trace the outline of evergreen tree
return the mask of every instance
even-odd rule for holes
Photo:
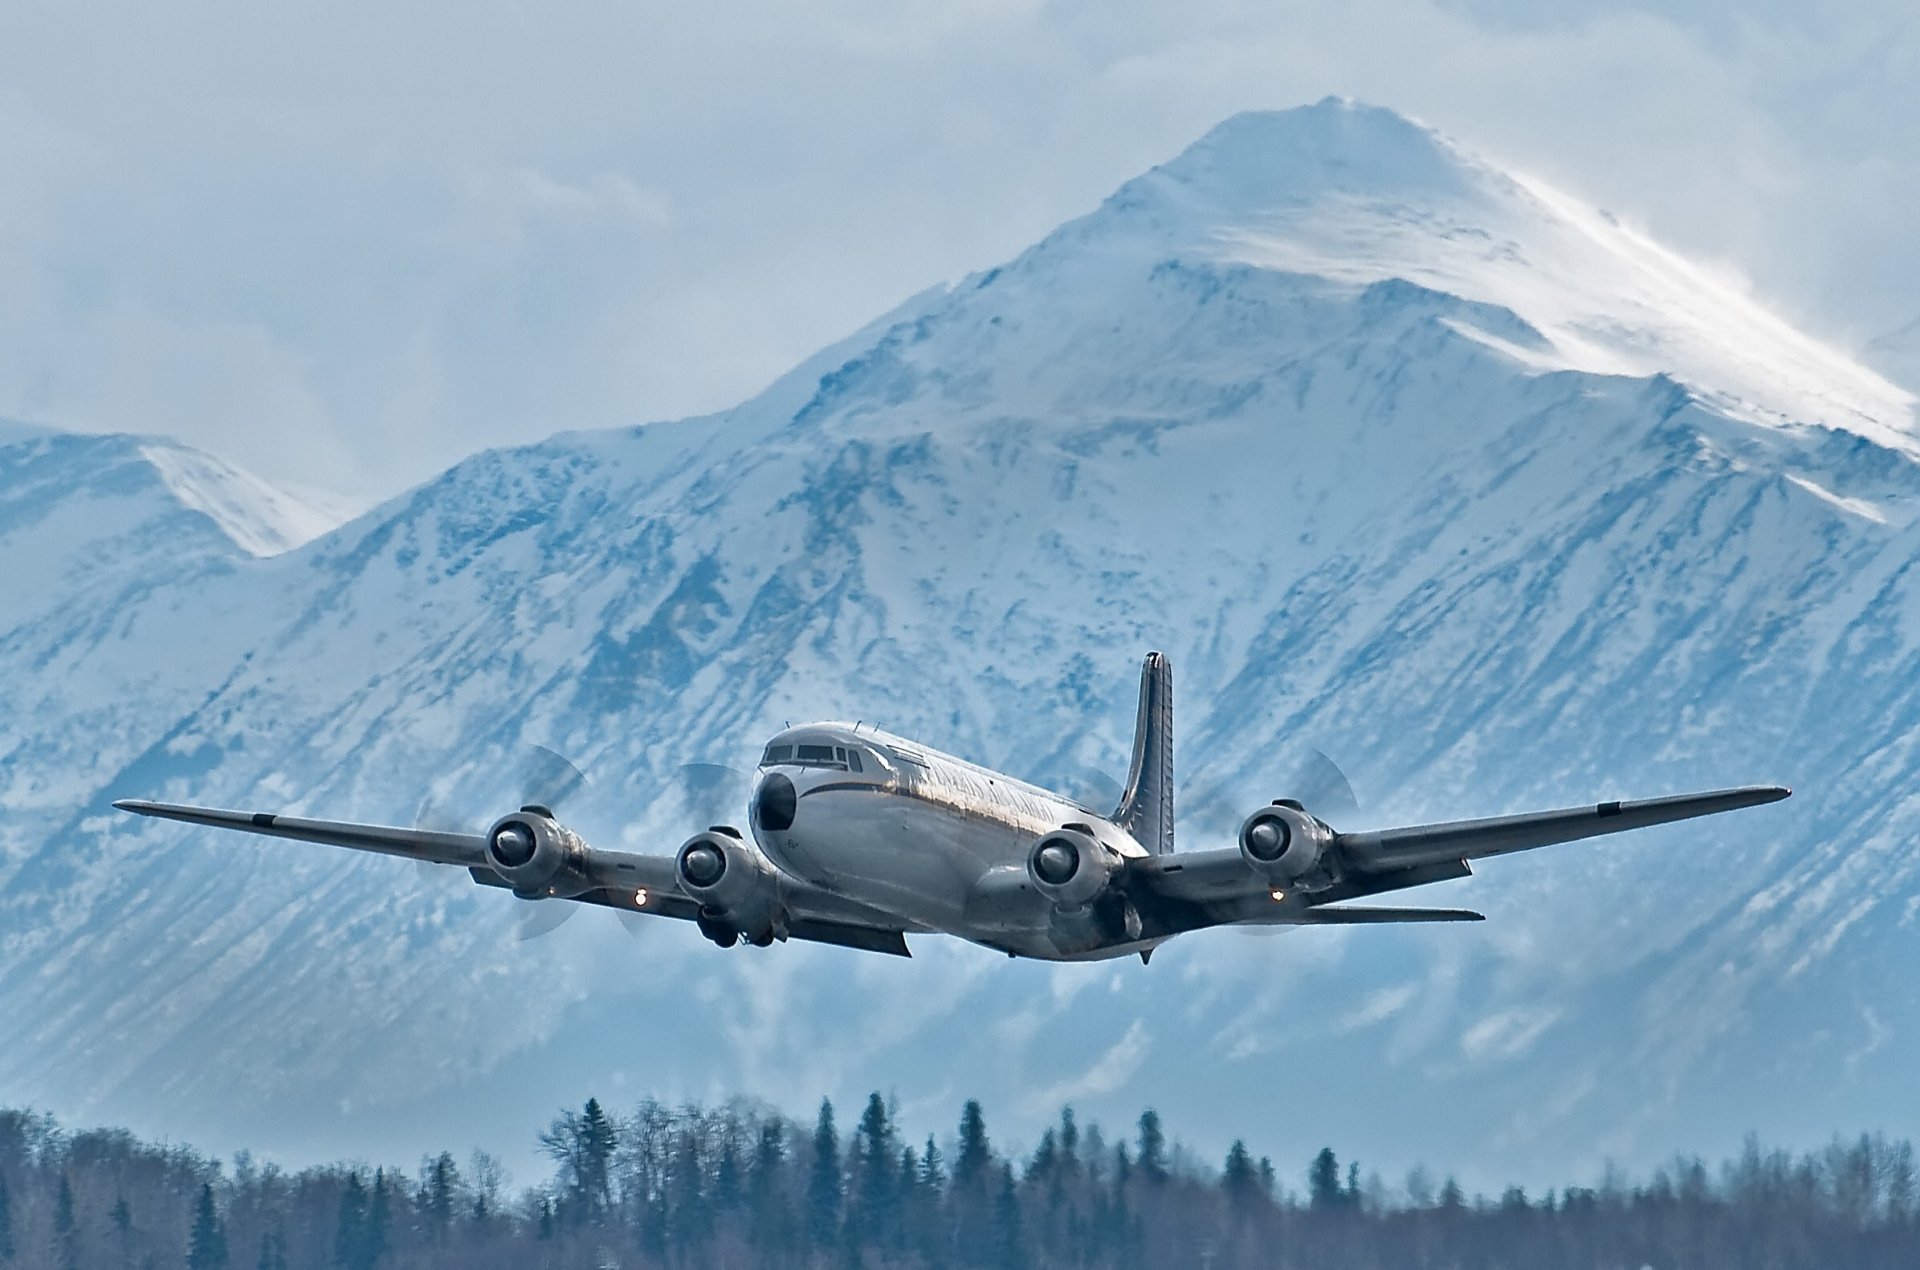
[[[1011,1164],[1002,1164],[993,1212],[992,1264],[996,1270],[1019,1270],[1026,1265],[1022,1235],[1020,1207]]]
[[[898,1228],[897,1161],[894,1130],[888,1111],[879,1093],[875,1092],[870,1097],[856,1131],[859,1159],[853,1208],[863,1237],[889,1247]]]
[[[444,1238],[452,1220],[459,1181],[458,1169],[450,1152],[443,1152],[429,1164],[420,1207],[428,1227],[437,1239]]]
[[[1074,1112],[1070,1105],[1062,1108],[1058,1139],[1062,1164],[1070,1174],[1078,1171],[1080,1163],[1079,1157],[1080,1135]]]
[[[372,1263],[366,1254],[367,1242],[368,1194],[357,1173],[351,1173],[342,1192],[335,1231],[334,1262],[341,1270],[368,1270]]]
[[[984,1186],[991,1163],[991,1150],[984,1124],[984,1117],[979,1101],[970,1099],[964,1104],[959,1130],[959,1141],[953,1171],[953,1183],[956,1190],[973,1190]]]
[[[1165,1181],[1167,1175],[1166,1142],[1158,1113],[1149,1107],[1141,1116],[1138,1123],[1138,1152],[1136,1164],[1141,1173],[1151,1182]]]
[[[615,1127],[595,1098],[590,1097],[583,1109],[579,1124],[580,1184],[585,1205],[582,1217],[591,1223],[598,1223],[611,1206],[611,1165],[618,1138]]]
[[[705,1192],[705,1182],[694,1125],[688,1124],[677,1133],[669,1168],[668,1197],[668,1241],[684,1250],[696,1249],[702,1245],[710,1232],[712,1215]]]
[[[186,1263],[188,1270],[225,1270],[230,1262],[224,1228],[216,1210],[210,1183],[203,1183],[196,1208]]]
[[[1262,1191],[1260,1177],[1243,1141],[1235,1139],[1227,1155],[1223,1172],[1222,1185],[1230,1202],[1236,1209],[1245,1210]]]
[[[1343,1207],[1345,1198],[1340,1179],[1340,1171],[1336,1156],[1330,1147],[1323,1147],[1313,1160],[1308,1173],[1309,1205],[1314,1211],[1332,1211]]]
[[[391,1234],[391,1193],[382,1168],[376,1172],[369,1203],[364,1240],[364,1267],[376,1266],[388,1252]]]
[[[732,1132],[728,1132],[723,1139],[718,1159],[715,1165],[712,1192],[712,1206],[716,1212],[725,1213],[737,1208],[744,1199],[740,1162]]]
[[[269,1231],[263,1236],[257,1266],[258,1270],[288,1270],[287,1252],[284,1237],[277,1231]]]
[[[832,1246],[839,1227],[842,1200],[840,1152],[831,1100],[822,1101],[813,1138],[813,1159],[807,1194],[807,1234],[813,1246],[822,1249]]]
[[[12,1212],[11,1197],[5,1172],[0,1170],[0,1262],[8,1262],[12,1260],[15,1250],[12,1231]]]
[[[929,1134],[919,1164],[919,1185],[936,1197],[945,1185],[944,1162],[933,1137]]]
[[[61,1270],[79,1270],[80,1262],[79,1231],[75,1216],[73,1194],[68,1176],[63,1172],[60,1177],[55,1209],[55,1231],[57,1251]]]
[[[774,1120],[762,1125],[755,1151],[750,1182],[750,1238],[761,1265],[773,1264],[776,1251],[785,1251],[788,1242],[789,1212],[784,1176],[786,1162],[783,1127],[780,1121]]]

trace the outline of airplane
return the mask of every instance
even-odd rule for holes
[[[1128,779],[1117,808],[1103,815],[1069,798],[863,724],[821,722],[785,729],[765,744],[747,810],[751,841],[732,825],[714,825],[690,837],[673,857],[593,848],[542,805],[522,805],[477,835],[128,800],[113,806],[140,815],[363,850],[467,869],[474,880],[529,900],[573,901],[691,921],[721,948],[802,940],[909,957],[906,935],[949,934],[1015,957],[1086,962],[1138,954],[1143,962],[1175,935],[1215,927],[1480,921],[1483,915],[1463,910],[1351,905],[1349,901],[1469,876],[1478,859],[1769,803],[1789,797],[1786,787],[1757,786],[1491,818],[1359,832],[1336,830],[1296,798],[1280,798],[1251,810],[1232,845],[1175,853],[1172,669],[1157,651],[1145,657]]]

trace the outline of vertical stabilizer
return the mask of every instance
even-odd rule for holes
[[[1171,663],[1163,653],[1150,652],[1143,663],[1136,733],[1126,789],[1112,818],[1153,854],[1168,854],[1174,851],[1173,720]]]

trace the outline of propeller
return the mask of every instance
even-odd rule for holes
[[[562,808],[590,787],[584,773],[563,755],[545,746],[529,745],[516,759],[514,807],[539,806],[558,816]],[[485,826],[475,817],[462,814],[443,794],[430,790],[415,808],[414,827],[423,830],[474,834]],[[516,939],[522,942],[548,934],[570,919],[581,906],[571,901],[531,901],[520,911],[516,926]],[[426,877],[450,881],[459,875],[446,867],[422,861],[416,865]],[[623,919],[642,921],[638,914],[622,914]],[[504,809],[495,807],[487,814],[487,821]]]
[[[753,778],[746,772],[721,764],[703,762],[684,765],[676,769],[675,776],[680,795],[694,823],[701,827],[728,824],[746,814]]]
[[[1242,821],[1259,805],[1274,798],[1296,799],[1312,814],[1334,825],[1351,821],[1360,814],[1360,804],[1343,770],[1328,756],[1317,748],[1302,745],[1280,767],[1282,775],[1258,800],[1249,800],[1238,790],[1226,784],[1206,784],[1182,789],[1176,803],[1177,824],[1193,826],[1208,845],[1220,845],[1219,840],[1234,841]]]
[[[1073,770],[1062,781],[1069,796],[1089,809],[1103,814],[1110,814],[1118,807],[1124,795],[1124,789],[1121,782],[1102,770],[1085,764]]]
[[[1288,755],[1281,769],[1284,774],[1268,798],[1283,797],[1297,800],[1312,814],[1330,823],[1348,822],[1359,815],[1360,804],[1346,775],[1330,757],[1315,747],[1304,745]],[[1176,799],[1176,824],[1194,826],[1208,847],[1235,842],[1241,823],[1259,804],[1234,797],[1225,785],[1204,786],[1183,801]],[[1230,929],[1249,937],[1271,938],[1295,929],[1289,925],[1234,925]]]

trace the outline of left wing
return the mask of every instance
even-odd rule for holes
[[[1134,900],[1151,925],[1172,931],[1225,923],[1277,924],[1475,920],[1479,915],[1450,910],[1345,909],[1326,907],[1344,901],[1471,875],[1471,860],[1771,803],[1789,797],[1790,790],[1776,786],[1755,786],[1639,801],[1602,803],[1578,808],[1356,833],[1334,833],[1304,813],[1273,811],[1299,827],[1301,838],[1319,835],[1295,877],[1312,873],[1321,880],[1317,890],[1254,866],[1239,846],[1129,860],[1128,875]]]

